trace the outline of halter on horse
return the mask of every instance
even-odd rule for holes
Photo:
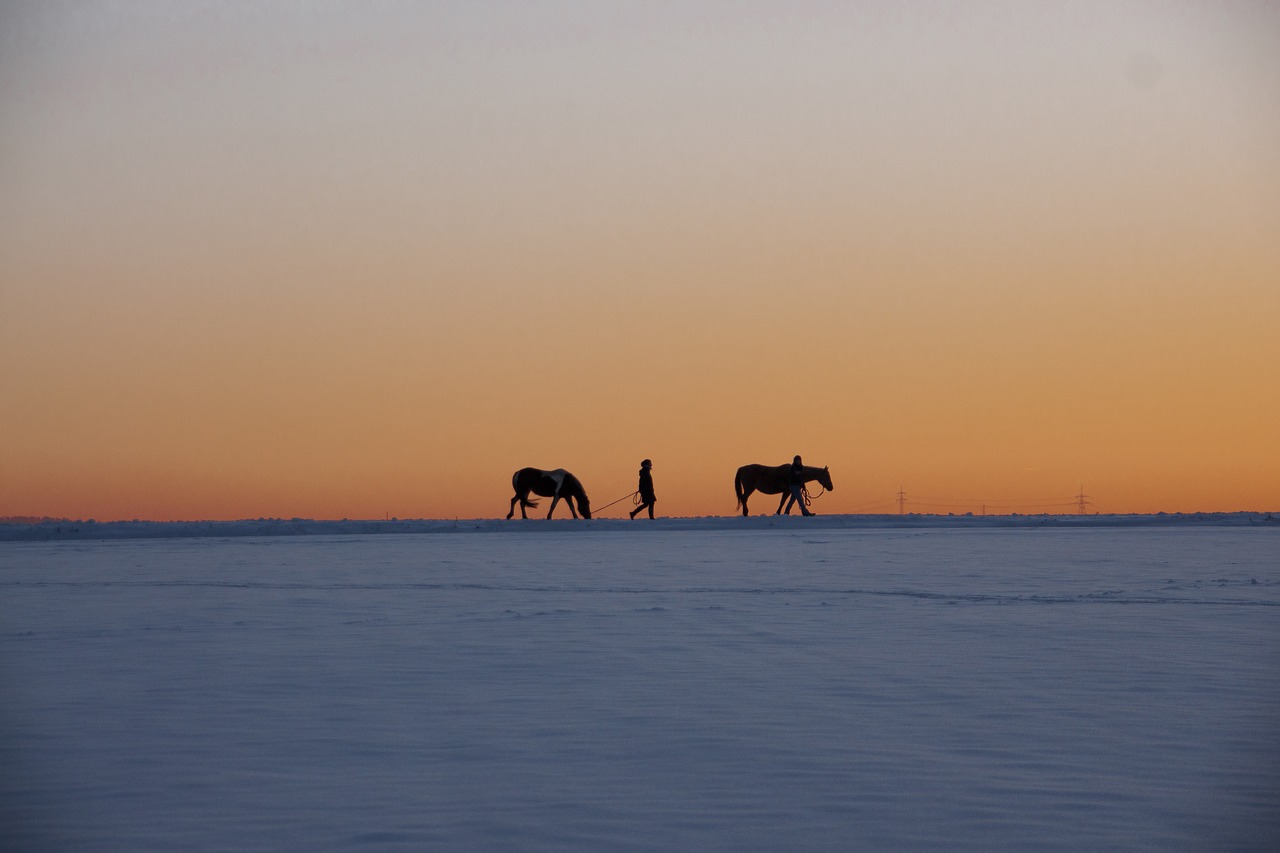
[[[580,481],[572,474],[563,469],[545,470],[528,467],[514,472],[512,483],[515,494],[511,501],[511,508],[506,518],[512,519],[518,501],[522,518],[527,518],[526,508],[538,507],[538,501],[529,499],[530,493],[553,499],[547,515],[549,520],[558,502],[563,499],[576,519],[579,511],[584,519],[591,519],[589,499]]]
[[[776,514],[780,514],[789,495],[789,479],[790,465],[770,466],[751,464],[740,467],[736,473],[734,485],[738,503],[744,516],[748,515],[747,499],[755,490],[765,494],[783,494]],[[804,482],[818,481],[825,490],[834,490],[828,468],[804,466]]]

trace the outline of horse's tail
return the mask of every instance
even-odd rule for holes
[[[742,481],[742,471],[740,467],[735,475],[734,483],[735,493],[737,500],[737,504],[736,509],[743,509],[745,493]]]
[[[539,501],[531,499],[527,497],[520,498],[521,505],[526,508],[535,508],[539,505]]]

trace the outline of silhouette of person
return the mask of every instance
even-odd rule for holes
[[[652,463],[648,458],[641,462],[641,467],[638,473],[639,480],[638,487],[641,502],[630,514],[632,521],[643,510],[647,509],[649,518],[654,519],[654,506],[656,499],[651,471]]]
[[[804,516],[815,515],[806,506],[803,493],[805,484],[804,466],[800,455],[796,455],[788,471],[788,482],[790,493],[790,498],[786,505],[785,514],[789,515],[793,505],[798,503]]]

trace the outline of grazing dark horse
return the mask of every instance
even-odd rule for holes
[[[783,494],[776,514],[781,514],[783,506],[790,495],[789,473],[791,465],[768,466],[757,464],[741,466],[736,473],[734,485],[738,503],[744,516],[748,515],[747,499],[755,490],[765,494]],[[804,482],[818,481],[825,490],[834,490],[828,468],[804,466]]]
[[[538,501],[529,499],[530,493],[545,497],[552,497],[552,502],[546,518],[550,519],[558,502],[563,499],[568,506],[574,518],[578,518],[578,511],[586,520],[591,518],[589,499],[580,481],[572,474],[562,469],[549,470],[527,467],[516,471],[511,480],[515,494],[511,501],[511,508],[506,518],[511,520],[518,502],[522,518],[527,518],[526,508],[537,507]]]

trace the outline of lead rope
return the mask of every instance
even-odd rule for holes
[[[635,491],[624,496],[612,502],[592,511],[595,514],[624,500],[638,496],[638,491]],[[640,502],[635,502],[637,506]]]

